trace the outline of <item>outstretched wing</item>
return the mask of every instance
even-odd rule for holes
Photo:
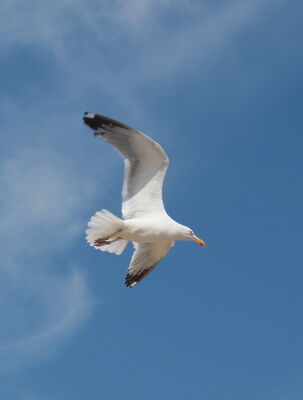
[[[165,213],[162,197],[162,187],[164,178],[169,164],[169,160],[165,152],[159,144],[144,134],[122,123],[100,115],[91,113],[85,113],[84,122],[90,127],[96,131],[95,135],[99,136],[115,148],[121,154],[124,159],[125,169],[122,196],[122,214],[125,219],[145,216],[148,215],[157,215]]]
[[[126,286],[132,287],[140,281],[158,265],[162,258],[166,255],[169,250],[174,244],[174,242],[168,242],[146,243],[139,243],[133,242],[135,251],[132,257],[131,261],[125,281]]]

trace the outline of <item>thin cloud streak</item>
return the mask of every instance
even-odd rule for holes
[[[39,286],[38,291],[36,287],[26,288],[32,291],[31,296],[36,295],[43,304],[42,308],[44,316],[43,321],[39,321],[38,326],[30,333],[19,338],[11,339],[5,343],[0,345],[0,373],[5,373],[44,361],[53,355],[69,336],[75,331],[81,327],[90,314],[93,302],[86,283],[85,277],[79,271],[75,271],[67,278],[47,276],[42,273],[40,277],[36,282]]]
[[[51,3],[48,7],[36,2],[26,5],[26,13],[19,12],[16,16],[14,3],[6,2],[4,15],[10,23],[2,26],[2,40],[7,42],[39,45],[54,54],[59,64],[67,70],[70,77],[70,87],[76,86],[80,94],[88,86],[109,91],[114,97],[118,91],[124,104],[127,92],[136,104],[134,87],[152,79],[172,79],[182,70],[191,66],[202,67],[208,65],[230,39],[242,29],[255,23],[257,17],[270,8],[272,1],[265,3],[259,0],[225,2],[214,11],[209,5],[203,4],[198,7],[195,1],[184,2],[169,0],[152,0],[106,1],[100,2],[79,0]],[[172,24],[170,19],[172,15],[182,15],[178,24]],[[100,49],[96,49],[96,38],[100,43]],[[90,72],[84,74],[85,69]]]
[[[146,70],[150,79],[159,78],[166,78],[172,75],[176,75],[185,68],[193,69],[198,68],[200,69],[209,65],[231,39],[242,29],[254,24],[260,12],[264,12],[270,5],[259,0],[252,0],[244,2],[236,1],[225,4],[214,14],[205,15],[193,23],[187,25],[182,29],[175,31],[157,43],[157,47],[151,48],[149,52],[144,52],[138,63],[137,71],[139,71],[138,79],[144,79]],[[192,65],[194,59],[196,63],[196,67]]]
[[[5,327],[1,332],[0,343],[0,373],[6,372],[40,362],[53,355],[66,338],[79,328],[90,314],[93,302],[92,296],[88,288],[85,277],[79,268],[72,268],[72,265],[60,266],[52,265],[52,252],[57,251],[64,252],[79,236],[83,236],[83,224],[81,220],[83,206],[92,195],[92,190],[84,183],[80,186],[78,179],[60,153],[49,149],[20,149],[16,148],[14,154],[6,158],[0,170],[0,184],[2,189],[0,199],[1,235],[0,254],[2,262],[0,267],[1,281],[1,318]]]

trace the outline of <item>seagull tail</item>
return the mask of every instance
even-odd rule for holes
[[[88,228],[86,231],[86,239],[89,244],[95,248],[100,250],[105,251],[119,255],[123,252],[127,244],[126,240],[119,238],[119,232],[123,231],[124,225],[124,221],[114,215],[110,212],[104,209],[100,211],[97,211],[95,215],[93,215],[88,223]]]

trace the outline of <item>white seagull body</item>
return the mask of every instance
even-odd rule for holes
[[[165,152],[160,145],[144,134],[122,123],[100,115],[91,113],[85,113],[84,122],[95,131],[95,136],[100,137],[116,149],[124,159],[125,172],[122,195],[122,220],[106,210],[99,211],[89,220],[86,238],[89,244],[97,249],[117,254],[122,254],[129,240],[133,242],[135,249],[128,271],[125,282],[126,286],[132,287],[145,277],[160,261],[174,244],[175,240],[185,240],[194,241],[204,246],[204,241],[196,236],[191,229],[178,223],[168,216],[163,205],[162,194],[163,181],[169,164],[169,160]]]

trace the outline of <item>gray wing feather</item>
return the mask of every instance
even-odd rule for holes
[[[173,246],[174,242],[141,243],[137,243],[133,242],[135,251],[131,260],[128,272],[125,281],[126,286],[131,287],[139,282],[156,267],[161,260],[167,253],[172,246]]]
[[[84,122],[89,126],[96,131],[95,135],[100,137],[115,148],[122,156],[124,160],[125,169],[122,196],[123,201],[122,208],[122,213],[124,218],[133,218],[148,214],[154,214],[165,213],[162,197],[162,186],[169,163],[168,157],[160,145],[144,134],[124,124],[106,117],[96,114],[87,113],[84,117]]]

